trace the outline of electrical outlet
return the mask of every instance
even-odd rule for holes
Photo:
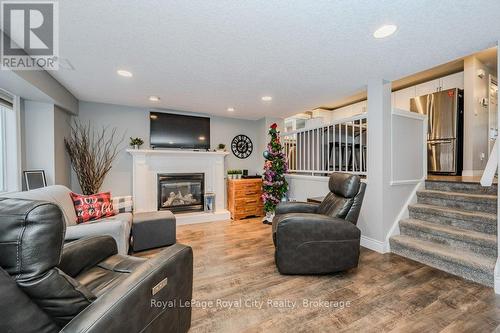
[[[480,160],[483,161],[484,160],[486,156],[484,152],[483,151],[480,155]]]

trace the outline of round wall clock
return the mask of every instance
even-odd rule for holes
[[[231,148],[234,155],[239,158],[242,159],[249,157],[253,150],[253,144],[251,140],[248,136],[241,134],[234,137],[231,144]]]

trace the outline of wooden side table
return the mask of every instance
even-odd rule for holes
[[[227,186],[228,210],[230,211],[232,219],[236,220],[252,216],[264,216],[263,205],[261,197],[262,193],[262,179],[228,179]]]

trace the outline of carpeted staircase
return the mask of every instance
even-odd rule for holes
[[[417,192],[417,203],[409,206],[409,218],[399,222],[401,235],[391,237],[390,244],[392,252],[458,276],[489,286],[493,286],[493,275],[497,254],[497,186],[483,187],[479,184],[473,183],[434,181],[426,181],[425,189]]]

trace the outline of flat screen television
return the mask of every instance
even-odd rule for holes
[[[196,149],[210,149],[210,118],[206,117],[189,116],[157,112],[150,112],[150,146],[153,148],[173,148]]]

